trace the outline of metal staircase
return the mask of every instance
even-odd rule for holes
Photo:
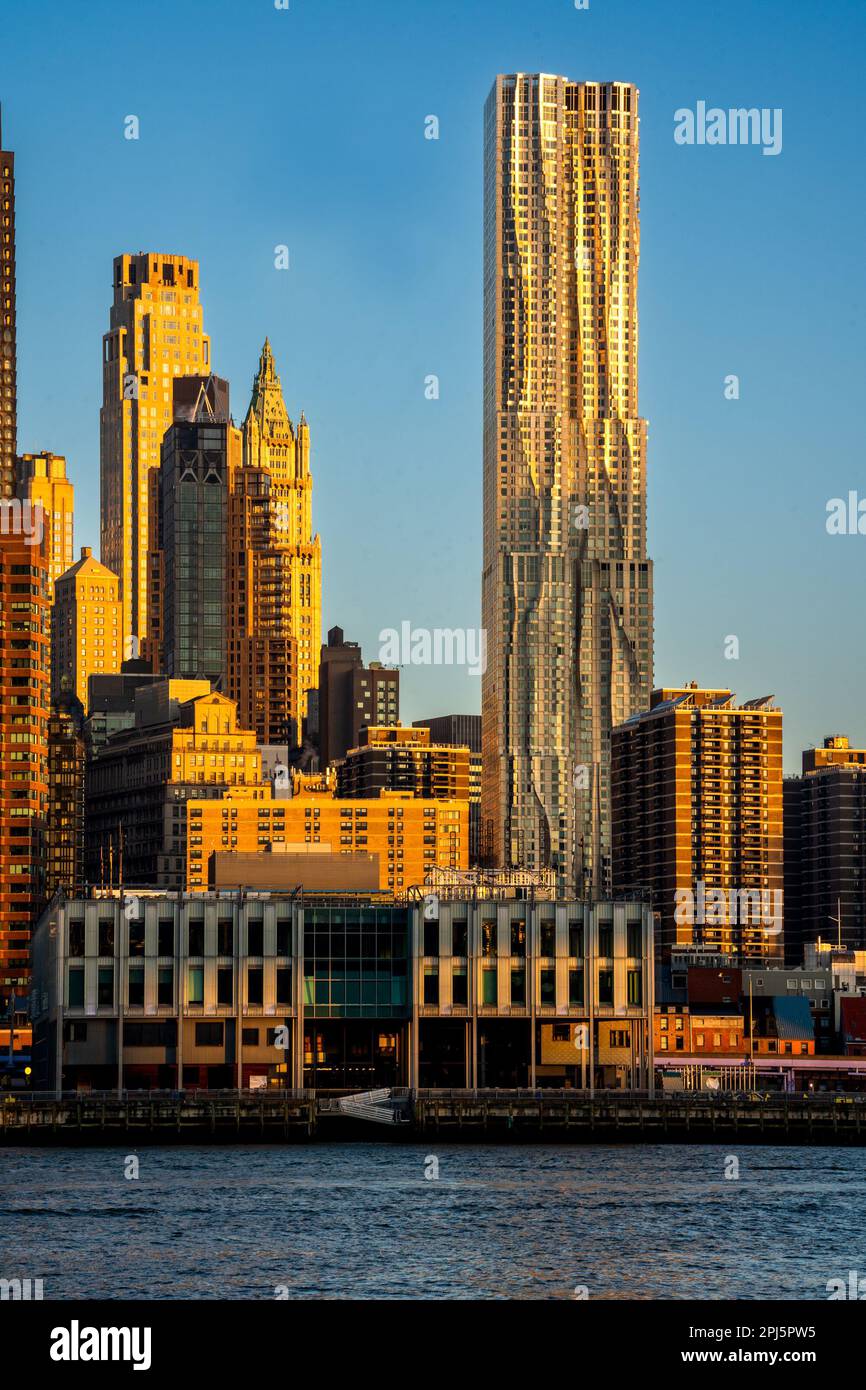
[[[331,1103],[330,1108],[344,1115],[377,1123],[391,1125],[410,1124],[412,1120],[411,1098],[408,1091],[401,1089],[384,1088],[342,1097]]]

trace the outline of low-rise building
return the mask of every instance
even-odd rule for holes
[[[495,1087],[557,1085],[652,1089],[653,938],[651,913],[641,902],[393,902],[373,893],[349,898],[245,893],[169,894],[143,893],[68,900],[59,895],[42,914],[34,940],[33,1024],[35,1085],[49,1091],[283,1085],[340,1091],[386,1085]]]

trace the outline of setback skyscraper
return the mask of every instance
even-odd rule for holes
[[[652,567],[646,556],[646,424],[638,415],[637,381],[638,161],[638,91],[626,83],[575,83],[559,76],[515,74],[498,77],[485,107],[484,428],[484,546],[482,605],[489,660],[483,680],[483,820],[490,825],[493,857],[500,866],[554,867],[561,888],[601,893],[610,877],[610,729],[649,703],[652,665]]]
[[[175,255],[139,253],[114,258],[114,298],[110,314],[110,330],[103,336],[103,405],[100,413],[100,458],[101,458],[101,560],[120,577],[124,639],[137,639],[143,655],[159,664],[161,641],[162,562],[158,543],[158,468],[162,438],[173,421],[172,381],[176,376],[210,373],[210,341],[203,331],[197,262]],[[137,655],[137,643],[131,642],[127,655]]]

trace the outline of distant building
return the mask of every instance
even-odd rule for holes
[[[345,757],[336,764],[336,785],[338,797],[366,798],[376,796],[383,790],[405,790],[430,799],[470,800],[470,756],[468,748],[433,742],[428,728],[405,728],[399,724],[391,726],[368,726],[361,730],[358,746],[347,751]]]
[[[313,530],[309,427],[302,412],[296,429],[288,414],[270,345],[265,339],[243,428],[242,467],[233,470],[229,508],[229,616],[227,693],[237,702],[240,721],[255,731],[260,743],[300,743],[307,710],[307,691],[317,686],[321,622],[321,541]]]
[[[438,744],[449,744],[459,746],[468,746],[470,753],[469,765],[470,769],[470,865],[489,864],[492,853],[492,828],[485,833],[481,818],[482,755],[481,744],[481,715],[458,714],[413,721],[413,728],[429,727],[431,742]]]
[[[162,627],[165,673],[172,678],[209,680],[215,689],[227,690],[228,601],[228,502],[232,467],[241,464],[241,434],[230,425],[228,383],[212,375],[174,378],[174,419],[162,442],[159,478],[160,498],[160,543],[163,564]]]
[[[693,944],[723,953],[757,961],[781,958],[783,917],[782,829],[782,713],[767,697],[736,705],[731,691],[702,689],[694,685],[654,690],[650,708],[615,728],[611,735],[613,879],[614,892],[648,892],[658,917],[660,955]]]
[[[0,1007],[15,993],[25,993],[30,975],[29,946],[31,923],[43,904],[45,893],[44,835],[48,801],[48,723],[50,699],[50,604],[47,535],[32,545],[24,535],[0,533],[0,867]]]
[[[148,663],[141,659],[123,661],[119,672],[108,674],[91,674],[88,681],[88,716],[85,722],[85,733],[89,746],[95,751],[117,732],[135,725],[135,690],[163,683],[166,677],[162,674],[153,672]]]
[[[74,525],[74,486],[67,476],[66,458],[47,452],[36,454],[25,454],[16,460],[17,498],[42,508],[48,546],[50,589],[52,600],[55,581],[74,563],[73,529]]]
[[[70,692],[64,692],[53,701],[48,722],[48,799],[45,840],[45,896],[49,899],[61,888],[69,897],[82,893],[85,888],[84,859],[84,828],[86,741],[83,730],[84,710],[77,698]]]
[[[175,889],[185,887],[187,868],[187,805],[191,798],[222,797],[228,788],[261,783],[261,760],[253,732],[238,727],[235,705],[225,696],[210,690],[208,681],[163,681],[135,690],[135,726],[116,733],[95,751],[86,769],[86,871],[89,884]]]
[[[319,670],[319,699],[318,703],[320,766],[326,768],[345,756],[348,750],[359,745],[361,729],[367,726],[397,725],[399,718],[399,670],[387,668],[376,662],[364,668],[361,648],[357,643],[345,641],[342,628],[335,627],[328,631],[327,644],[322,645]]]
[[[122,613],[117,576],[92,556],[91,547],[82,547],[81,558],[61,575],[54,586],[54,601],[52,609],[52,696],[59,697],[65,690],[72,690],[86,711],[90,676],[118,673],[123,656]]]
[[[432,918],[419,903],[383,903],[376,895],[303,901],[289,894],[222,893],[190,895],[146,894],[53,902],[41,918],[34,942],[33,1062],[37,1089],[62,1090],[280,1086],[362,1091],[380,1086],[557,1087],[652,1088],[653,944],[650,911],[637,902],[476,903],[440,901]]]
[[[124,637],[138,640],[130,655],[146,657],[154,670],[161,670],[162,565],[158,534],[158,513],[160,448],[163,436],[173,423],[172,377],[210,372],[210,341],[204,330],[200,300],[198,263],[186,257],[152,252],[114,257],[113,294],[108,332],[103,336],[103,402],[100,414],[101,560],[119,577],[123,609],[122,628]]]
[[[805,947],[822,939],[850,949],[866,949],[866,750],[850,747],[847,737],[837,735],[826,738],[822,747],[803,751],[801,776],[784,779],[785,909],[785,936],[787,957],[793,964],[802,960]]]
[[[187,888],[191,891],[212,887],[212,855],[225,851],[254,854],[270,847],[275,851],[321,846],[336,854],[352,855],[358,851],[378,855],[380,888],[401,895],[424,884],[427,871],[438,865],[459,870],[468,868],[468,802],[464,800],[430,800],[405,791],[384,791],[368,798],[336,798],[333,787],[309,785],[316,782],[293,773],[294,795],[288,798],[275,797],[269,784],[229,789],[220,800],[189,799],[187,810],[188,844]]]
[[[0,110],[0,191],[3,207],[2,227],[0,231],[0,307],[2,311],[3,331],[0,337],[0,372],[2,376],[2,395],[0,399],[0,497],[11,500],[15,490],[15,464],[17,433],[17,321],[16,298],[16,225],[14,152],[3,148],[2,127],[2,110]]]

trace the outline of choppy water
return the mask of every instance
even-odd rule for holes
[[[125,1178],[127,1149],[0,1149],[0,1277],[43,1278],[45,1298],[273,1298],[280,1287],[292,1298],[573,1298],[583,1284],[590,1298],[827,1299],[826,1281],[855,1269],[866,1275],[866,1150],[711,1146],[437,1146],[426,1144],[369,1143],[285,1146],[143,1148],[138,1179]],[[739,1179],[723,1177],[729,1154],[739,1161]]]

